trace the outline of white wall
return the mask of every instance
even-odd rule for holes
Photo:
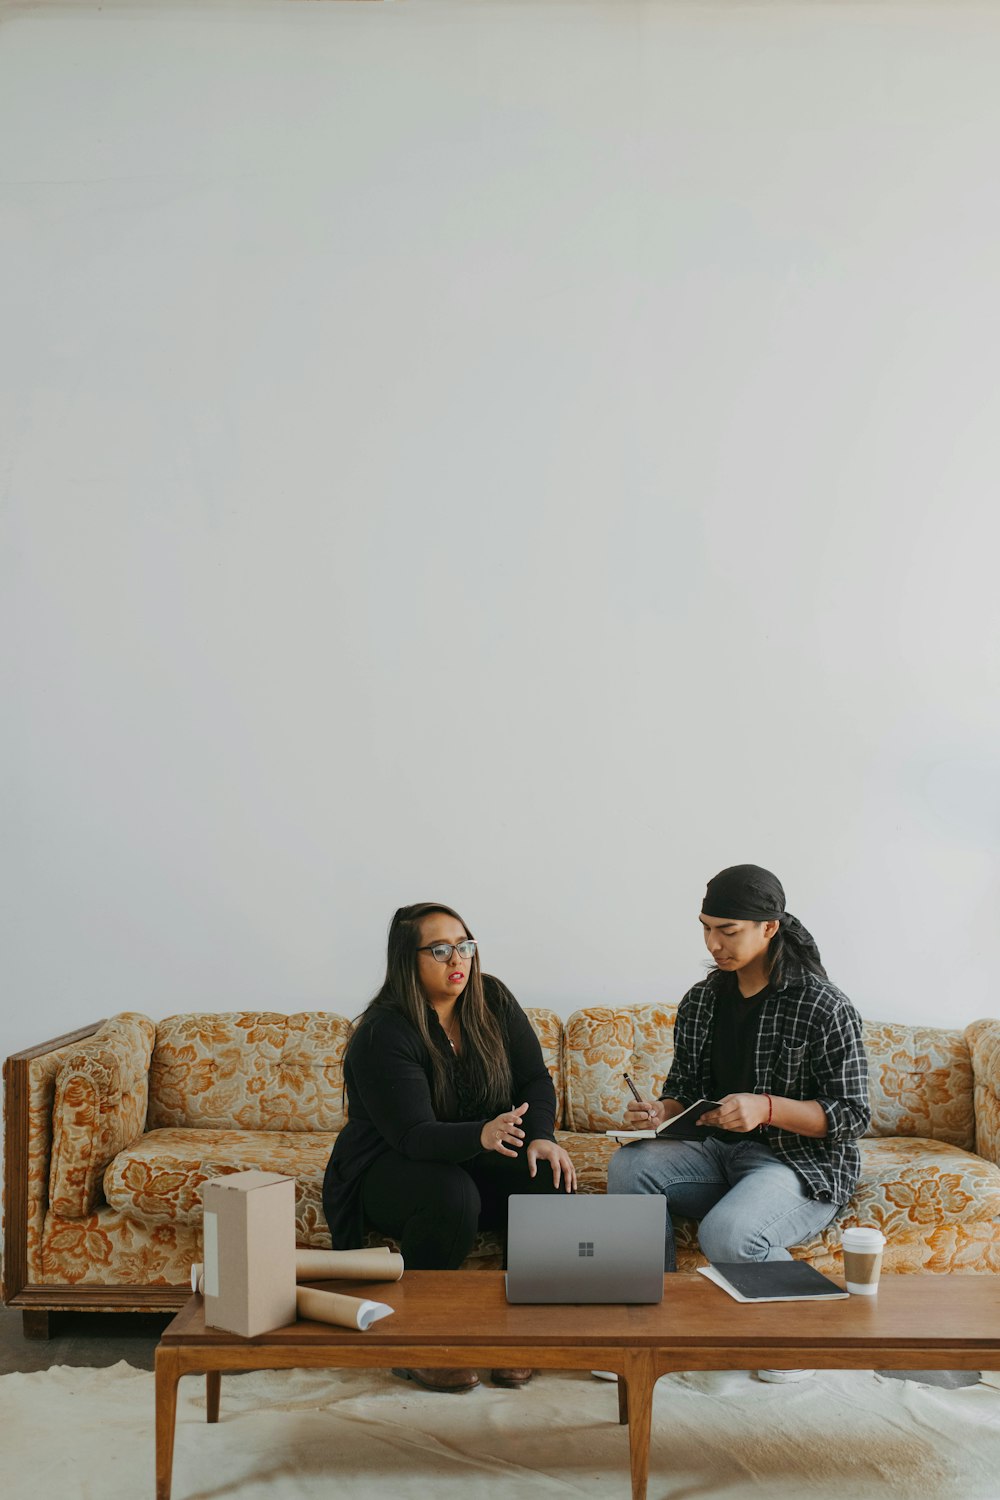
[[[119,1009],[360,1008],[380,979],[388,917],[398,903],[431,897],[458,905],[521,1000],[555,1006],[676,998],[702,971],[697,915],[705,880],[724,864],[751,859],[776,869],[839,982],[868,1016],[952,1025],[995,1013],[999,730],[996,581],[1000,300],[1000,8],[701,4],[169,4],[9,4],[0,13],[0,395],[7,782],[2,1051],[26,1045]]]

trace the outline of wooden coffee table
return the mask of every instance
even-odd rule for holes
[[[420,1367],[532,1367],[546,1369],[606,1369],[618,1372],[618,1421],[629,1425],[632,1500],[646,1500],[653,1387],[659,1376],[676,1371],[795,1367],[982,1370],[1000,1368],[1000,1279],[995,1276],[884,1276],[878,1296],[829,1302],[739,1304],[699,1275],[667,1275],[662,1304],[627,1306],[511,1306],[505,1299],[503,1272],[407,1272],[401,1282],[383,1285],[340,1283],[338,1289],[388,1302],[396,1311],[361,1334],[305,1320],[249,1340],[205,1327],[202,1297],[193,1296],[165,1331],[156,1352],[156,1500],[170,1500],[177,1384],[183,1374],[206,1374],[208,1422],[218,1421],[222,1372],[281,1368]]]

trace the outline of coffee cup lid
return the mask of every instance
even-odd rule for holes
[[[842,1241],[860,1248],[870,1249],[875,1248],[881,1248],[886,1244],[885,1236],[877,1228],[866,1226],[850,1226],[843,1231]]]

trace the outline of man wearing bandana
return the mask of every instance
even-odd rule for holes
[[[662,1193],[668,1201],[665,1270],[676,1269],[671,1213],[698,1219],[700,1248],[710,1262],[789,1260],[789,1247],[808,1240],[826,1226],[848,1202],[859,1177],[858,1141],[870,1124],[866,1060],[858,1011],[828,978],[812,935],[785,908],[784,888],[774,874],[753,864],[727,868],[709,882],[699,918],[714,966],[682,999],[676,1017],[673,1062],[659,1099],[629,1104],[625,1122],[630,1129],[654,1127],[702,1098],[719,1101],[719,1108],[702,1116],[688,1139],[643,1140],[619,1148],[608,1168],[609,1193]],[[808,1372],[763,1372],[764,1379],[794,1378]]]

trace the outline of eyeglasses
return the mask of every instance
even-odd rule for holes
[[[464,940],[456,944],[438,943],[416,949],[420,952],[429,952],[436,961],[443,964],[449,961],[455,952],[462,959],[471,959],[476,952],[477,944],[474,940]]]

